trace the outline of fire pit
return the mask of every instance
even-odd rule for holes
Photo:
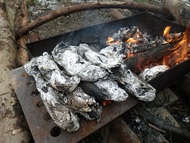
[[[48,115],[46,111],[37,94],[34,81],[31,77],[27,76],[23,69],[21,68],[15,70],[10,74],[13,80],[13,84],[24,112],[31,131],[35,141],[38,142],[64,142],[76,142],[112,120],[126,111],[137,103],[135,99],[131,97],[124,102],[114,103],[104,108],[100,122],[92,121],[87,121],[82,118],[81,124],[81,128],[77,131],[73,133],[69,133],[62,130],[56,126]],[[69,45],[78,45],[81,43],[86,43],[95,47],[99,50],[105,46],[107,37],[113,34],[117,30],[122,27],[134,25],[138,26],[139,28],[144,30],[141,32],[146,32],[152,35],[162,35],[163,30],[166,26],[170,25],[175,32],[180,32],[185,30],[185,28],[178,25],[165,20],[153,15],[147,13],[143,13],[138,15],[128,18],[94,26],[60,35],[37,42],[28,44],[27,46],[32,56],[37,56],[41,55],[45,51],[50,53],[53,49],[60,41],[64,41]],[[178,78],[183,75],[190,71],[190,65],[190,61],[186,59],[186,61],[175,66],[171,68],[165,72],[161,74],[149,82],[153,87],[157,89],[157,92],[166,87]]]

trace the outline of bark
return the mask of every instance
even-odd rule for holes
[[[175,18],[181,25],[186,26],[190,18],[190,2],[187,0],[165,0],[165,6]]]
[[[130,9],[134,9],[142,11],[148,11],[165,15],[169,14],[167,10],[163,8],[155,7],[154,6],[141,3],[127,2],[99,2],[97,3],[87,3],[65,7],[55,10],[44,16],[40,17],[27,25],[21,28],[16,32],[18,37],[20,37],[25,34],[29,31],[43,24],[61,16],[65,16],[76,12],[87,10],[97,9],[108,8],[115,8]]]
[[[19,105],[15,94],[9,77],[9,73],[16,65],[16,49],[14,41],[14,34],[13,32],[14,26],[13,26],[16,10],[15,4],[16,5],[18,4],[16,0],[9,1],[5,0],[5,1],[1,0],[0,3],[0,46],[1,44],[0,51],[0,103],[1,107],[0,114],[0,130],[1,130],[0,134],[1,138],[0,137],[0,142],[4,143],[23,142],[28,142],[29,140],[28,132],[25,125],[24,119],[20,105]]]
[[[19,38],[17,42],[19,46],[18,53],[18,65],[24,65],[29,59],[29,55],[27,50],[26,49],[26,45],[27,41],[26,37],[22,36],[24,37]],[[18,13],[18,15],[17,22],[20,27],[26,26],[29,22],[28,11],[26,4],[26,1],[25,0],[21,0],[21,7]]]

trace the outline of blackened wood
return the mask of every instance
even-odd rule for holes
[[[175,50],[173,50],[171,45],[162,45],[142,53],[135,54],[133,57],[126,59],[125,59],[124,63],[128,66],[126,67],[130,69],[134,72],[138,74],[142,69],[143,68],[147,65],[149,65],[154,62],[159,63],[157,62],[162,62],[162,58],[168,54],[172,53]]]
[[[152,49],[156,47],[154,45],[156,44],[142,44],[144,45],[139,45],[135,47],[128,48],[128,52],[132,54],[139,53],[141,53]]]
[[[177,134],[188,139],[190,139],[190,132],[186,130],[176,127],[170,124],[164,120],[155,116],[148,112],[143,108],[141,108],[140,106],[136,108],[137,110],[136,109],[137,113],[136,111],[137,115],[138,115],[143,118],[147,120],[147,121],[160,128],[167,131],[171,132],[175,134]]]
[[[141,142],[135,133],[134,133],[123,119],[122,117],[119,117],[115,119],[109,124],[112,130],[117,137],[120,143],[141,143]]]

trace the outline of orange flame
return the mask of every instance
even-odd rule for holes
[[[108,37],[107,40],[107,44],[110,45],[116,44],[120,44],[120,43],[119,39],[118,41],[114,41],[114,38],[110,37]]]
[[[165,65],[172,66],[184,61],[190,56],[190,28],[187,28],[183,34],[182,33],[182,38],[178,36],[177,39],[178,37],[177,41],[179,39],[181,40],[176,44],[174,45],[173,49],[175,50],[172,54],[168,55],[163,58],[163,64]],[[170,35],[168,30],[166,33],[164,30],[165,37],[169,38],[168,39],[167,41],[176,41],[176,39],[172,39],[175,38],[167,35]],[[169,29],[170,31],[170,28]]]

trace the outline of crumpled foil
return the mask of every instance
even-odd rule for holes
[[[67,48],[65,48],[65,46],[63,42],[60,42],[54,49],[52,52],[52,55],[55,61],[66,70],[67,73],[72,76],[78,76],[80,77],[82,81],[88,81],[93,82],[99,80],[97,79],[102,79],[106,77],[108,74],[106,70],[106,69],[99,67],[100,66],[93,65],[89,62],[81,57],[77,52],[77,51],[72,49],[72,46]]]
[[[57,92],[49,85],[47,81],[44,80],[42,75],[39,70],[37,66],[36,58],[32,58],[31,62],[26,63],[24,66],[25,71],[30,75],[33,76],[36,82],[36,86],[39,92],[40,92],[40,96],[49,114],[56,124],[63,129],[69,131],[67,132],[72,132],[78,130],[80,126],[79,121],[79,119],[77,115],[73,109],[63,104]]]
[[[87,119],[89,120],[98,119],[101,117],[102,109],[103,108],[99,105],[100,104],[96,102],[94,97],[90,96],[83,91],[80,87],[77,87],[73,92],[68,94],[68,95],[64,97],[64,100],[65,104],[69,105],[72,108],[78,113],[82,115]]]
[[[127,69],[124,65],[122,66],[111,76],[114,78],[120,83],[124,86],[124,88],[126,91],[140,100],[145,101],[153,101],[155,99],[156,95],[156,89],[154,88],[148,83],[142,79],[140,78],[129,69]]]
[[[100,88],[100,90],[106,95],[103,98],[106,100],[119,101],[117,102],[122,101],[123,101],[127,99],[128,97],[128,95],[125,90],[124,90],[118,86],[117,81],[116,83],[113,79],[109,78],[110,79],[100,80],[96,82],[95,83],[96,86]]]
[[[158,74],[162,73],[169,69],[169,67],[165,65],[159,65],[155,66],[151,68],[147,68],[142,71],[139,76],[143,78],[144,80],[149,81],[157,76],[158,76]]]
[[[116,45],[108,46],[104,48],[99,52],[96,52],[90,49],[90,47],[86,44],[80,44],[79,47],[75,48],[77,49],[77,53],[81,54],[79,55],[81,56],[88,60],[89,62],[93,64],[104,68],[109,70],[111,68],[118,67],[122,62],[125,55],[122,54],[124,49],[123,49],[121,45]]]

